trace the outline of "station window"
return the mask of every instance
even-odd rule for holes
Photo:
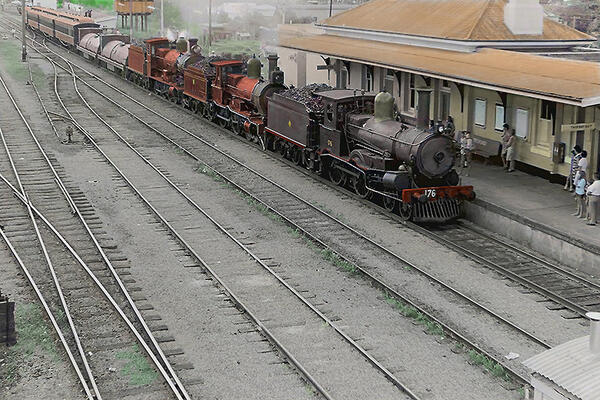
[[[517,108],[515,118],[515,126],[516,136],[523,138],[527,138],[529,131],[529,110],[521,108]]]
[[[485,99],[475,99],[474,122],[477,126],[485,128],[486,124],[486,120],[487,102]]]
[[[499,131],[503,131],[503,126],[505,122],[505,108],[504,106],[500,104],[496,104],[495,109],[495,130]]]

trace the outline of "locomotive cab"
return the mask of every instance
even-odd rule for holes
[[[320,125],[318,142],[321,148],[333,154],[340,156],[347,156],[349,152],[346,141],[345,128],[346,122],[350,113],[357,113],[368,118],[370,112],[372,113],[375,94],[342,89],[343,90],[335,90],[318,92],[319,97],[323,100],[324,106],[322,121]]]

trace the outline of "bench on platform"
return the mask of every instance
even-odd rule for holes
[[[473,148],[472,153],[481,157],[484,158],[484,164],[487,164],[490,159],[496,157],[500,156],[501,148],[502,147],[501,142],[485,138],[478,136],[473,136]]]

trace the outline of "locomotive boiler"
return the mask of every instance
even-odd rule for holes
[[[454,153],[451,139],[440,134],[427,132],[396,121],[394,117],[394,102],[392,96],[384,92],[376,94],[344,89],[332,89],[313,93],[309,99],[293,90],[274,95],[269,104],[269,117],[266,131],[275,137],[273,146],[284,155],[315,170],[328,175],[331,181],[341,186],[349,186],[360,196],[364,198],[379,196],[384,206],[391,211],[398,210],[402,218],[425,222],[445,222],[461,215],[461,201],[474,199],[473,187],[469,186],[458,186],[459,178],[454,168]]]

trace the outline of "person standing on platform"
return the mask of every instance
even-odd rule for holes
[[[471,162],[472,158],[473,142],[470,132],[467,130],[461,139],[461,145],[460,149],[461,157],[461,174],[466,168],[466,176],[470,175]]]
[[[579,176],[579,179],[575,183],[576,203],[577,207],[576,211],[573,215],[583,219],[587,217],[586,208],[586,198],[585,191],[587,183],[586,179],[586,175],[584,171],[582,171]]]
[[[455,133],[455,125],[452,116],[448,116],[447,120],[446,120],[444,132],[448,137],[453,138]]]
[[[571,153],[571,159],[569,175],[568,174],[567,180],[563,189],[571,192],[573,191],[573,187],[576,170],[578,163],[581,158],[581,154],[582,150],[579,145],[575,145]]]
[[[503,163],[503,167],[505,170],[508,169],[508,164],[506,159],[507,151],[507,143],[510,137],[510,129],[509,124],[505,123],[504,125],[503,123],[503,130],[501,138],[502,145],[501,152],[501,158]]]
[[[590,220],[586,223],[589,225],[596,225],[598,216],[600,212],[600,180],[599,175],[597,172],[594,176],[595,181],[587,189],[586,193],[588,197],[589,201],[589,214]]]
[[[515,171],[516,143],[515,129],[510,129],[510,135],[507,142],[506,160],[508,164],[508,168],[505,172],[511,173]]]

